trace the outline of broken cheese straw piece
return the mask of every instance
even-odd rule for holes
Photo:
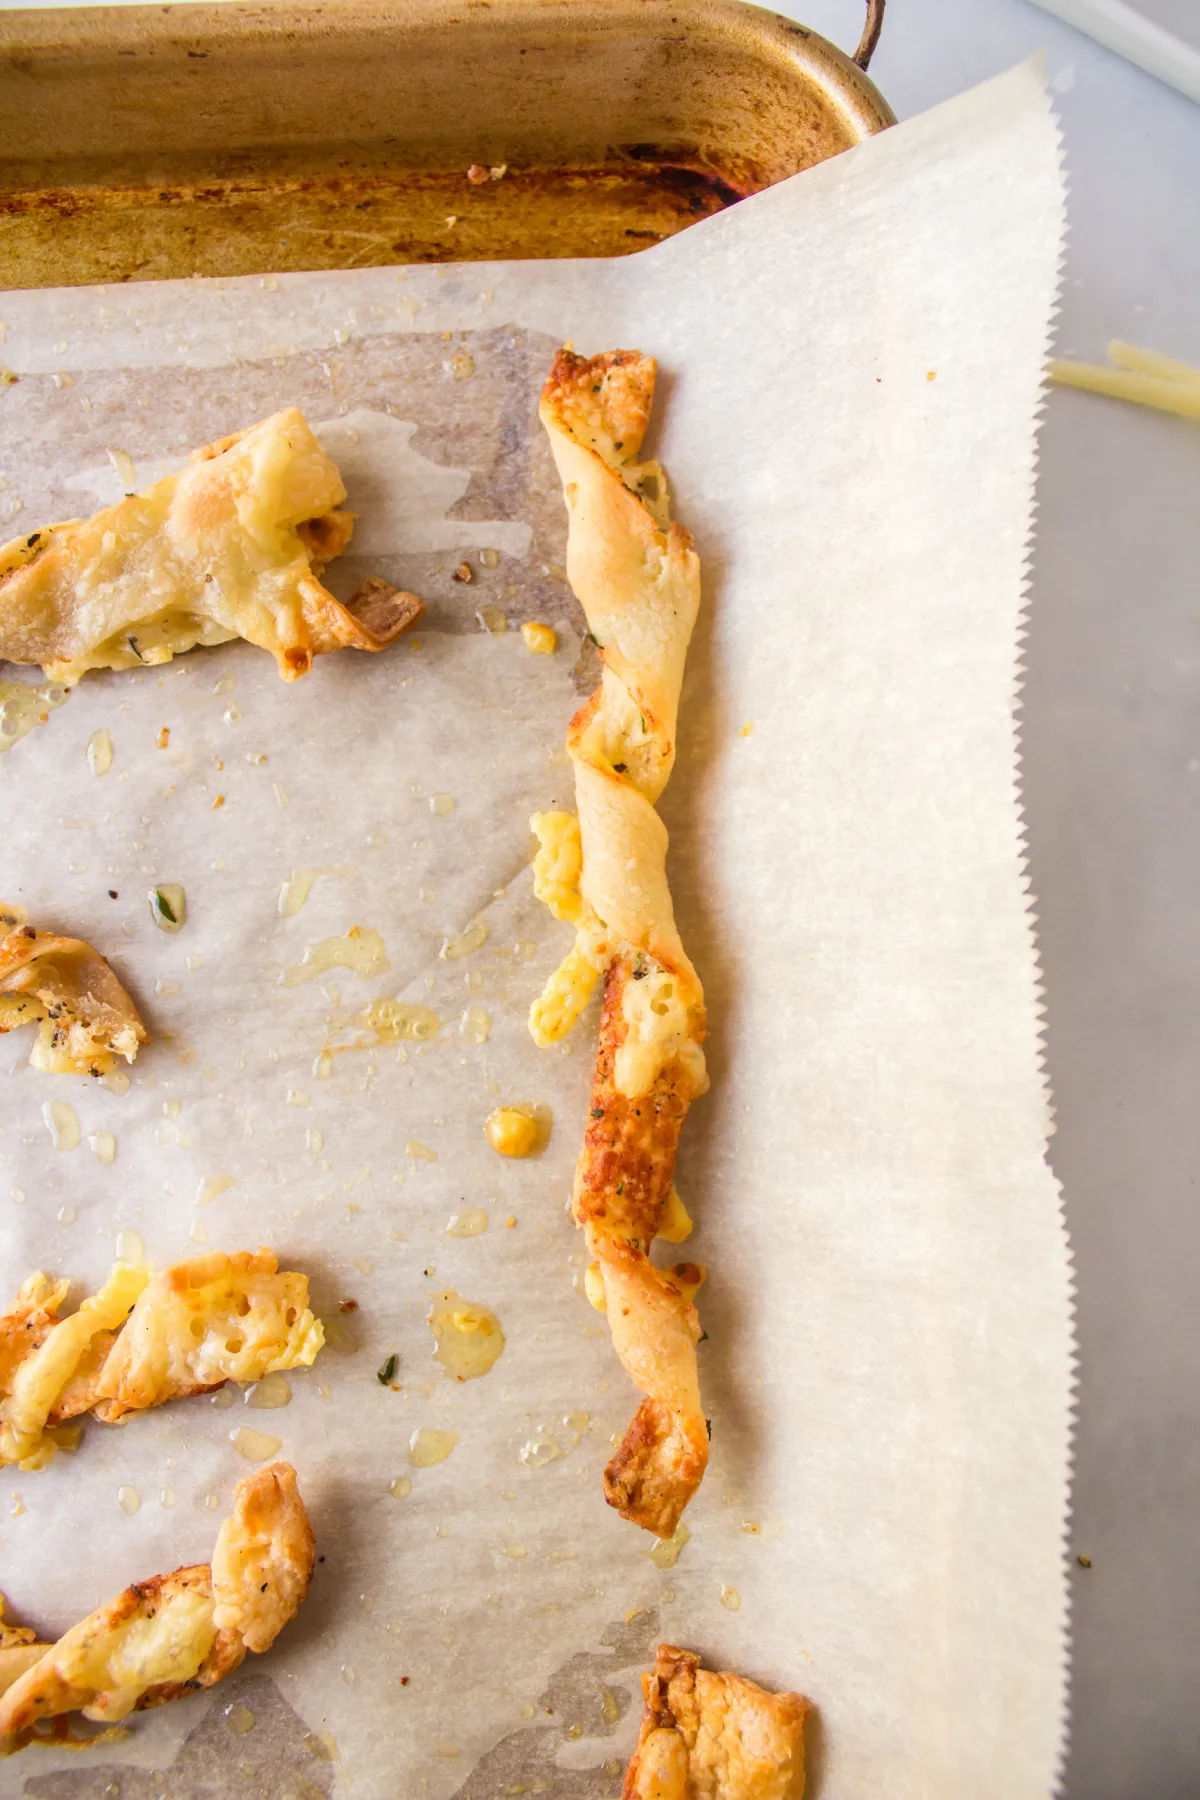
[[[28,1469],[44,1468],[56,1450],[47,1428],[88,1412],[109,1423],[127,1413],[210,1390],[229,1380],[250,1383],[270,1373],[312,1363],[325,1340],[322,1326],[309,1309],[307,1277],[278,1269],[274,1253],[262,1247],[257,1252],[212,1253],[158,1272],[118,1263],[105,1287],[65,1320],[57,1316],[68,1285],[34,1274],[23,1284],[15,1306],[0,1318],[0,1464],[15,1462]]]
[[[645,1398],[605,1472],[605,1498],[620,1514],[659,1536],[670,1537],[705,1472],[709,1439],[697,1379],[696,1346],[701,1331],[693,1298],[704,1272],[694,1263],[663,1270],[650,1261],[650,1247],[667,1225],[678,1136],[691,1101],[705,1090],[703,989],[678,937],[665,870],[667,832],[655,808],[674,764],[676,717],[687,650],[700,599],[700,565],[685,529],[670,518],[665,478],[657,464],[638,461],[653,399],[656,364],[638,351],[616,351],[586,359],[563,349],[555,359],[540,405],[568,511],[567,571],[604,665],[600,685],[569,725],[567,747],[575,768],[578,815],[539,813],[535,889],[557,916],[576,925],[576,945],[531,1009],[530,1030],[540,1046],[555,1042],[572,1026],[601,976],[605,993],[588,1118],[575,1180],[574,1211],[594,1260],[588,1295],[606,1312],[616,1353]]]
[[[1113,339],[1108,346],[1108,354],[1115,368],[1054,358],[1047,366],[1051,378],[1059,384],[1143,405],[1184,417],[1200,419],[1200,370],[1175,359]]]
[[[131,1063],[150,1037],[130,997],[105,959],[89,943],[20,924],[0,937],[0,1033],[35,1023],[39,1032],[29,1057],[31,1067],[45,1072],[104,1075],[114,1068],[118,1055]]]
[[[17,663],[38,663],[50,679],[73,686],[89,669],[161,664],[197,645],[212,646],[240,637],[271,652],[284,679],[293,680],[307,672],[315,656],[348,647],[381,651],[421,610],[419,601],[382,583],[368,583],[347,608],[317,578],[350,541],[354,516],[341,505],[347,496],[339,471],[294,406],[193,453],[186,467],[88,519],[48,525],[0,545],[0,658]]]
[[[622,1800],[688,1800],[701,1795],[727,1800],[802,1800],[805,1787],[805,1724],[812,1707],[804,1697],[794,1693],[770,1693],[739,1675],[701,1669],[699,1655],[668,1644],[659,1644],[654,1671],[642,1678],[645,1706],[638,1743],[626,1774]]]
[[[0,1695],[0,1755],[21,1749],[45,1721],[73,1711],[105,1724],[115,1724],[132,1713],[211,1686],[240,1665],[247,1651],[264,1652],[297,1611],[311,1580],[316,1545],[292,1466],[277,1461],[244,1478],[235,1489],[233,1512],[221,1525],[211,1564],[184,1567],[135,1584],[72,1628]]]

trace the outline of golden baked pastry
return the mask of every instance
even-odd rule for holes
[[[110,1424],[128,1412],[213,1390],[231,1379],[246,1384],[273,1372],[311,1364],[324,1342],[323,1327],[308,1306],[308,1278],[296,1272],[279,1272],[275,1253],[263,1247],[253,1252],[213,1252],[158,1272],[118,1262],[104,1286],[65,1318],[58,1315],[69,1284],[36,1272],[22,1284],[15,1306],[0,1318],[0,1465],[16,1463],[26,1470],[45,1467],[57,1447],[49,1431],[88,1412]]]
[[[700,1402],[695,1349],[700,1333],[693,1296],[705,1273],[693,1263],[658,1269],[648,1255],[656,1235],[678,1243],[691,1227],[672,1185],[679,1134],[689,1104],[706,1089],[704,994],[677,932],[665,871],[667,832],[654,808],[674,763],[676,718],[685,658],[700,599],[699,563],[685,528],[670,521],[665,477],[656,463],[637,461],[649,419],[657,364],[638,352],[616,351],[588,359],[560,350],[543,391],[540,410],[563,485],[569,517],[567,571],[605,665],[600,686],[570,724],[566,745],[575,767],[578,815],[536,814],[535,889],[557,915],[576,924],[576,944],[531,1010],[530,1028],[538,1044],[553,1044],[568,1030],[602,976],[604,997],[589,1116],[575,1182],[574,1210],[594,1258],[587,1287],[594,1304],[606,1311],[617,1353],[645,1399],[605,1473],[606,1499],[626,1517],[662,1537],[672,1534],[708,1462],[708,1430]]]
[[[114,1725],[132,1713],[213,1685],[240,1665],[247,1651],[263,1653],[298,1610],[311,1580],[316,1545],[292,1466],[276,1461],[245,1477],[235,1489],[233,1512],[221,1525],[211,1565],[193,1565],[131,1586],[69,1630],[0,1695],[0,1755],[22,1749],[47,1721],[76,1710],[91,1720]]]
[[[132,1064],[140,1047],[151,1040],[132,1000],[106,961],[89,943],[21,925],[0,936],[0,1034],[27,1024],[38,1024],[38,1034],[30,1055],[30,1065],[45,1072],[102,1075],[112,1070],[119,1056]]]
[[[418,616],[421,602],[393,589],[390,605],[376,588],[364,597],[361,614],[337,601],[317,579],[324,567],[348,545],[355,515],[341,508],[347,494],[336,465],[325,453],[299,410],[293,407],[192,453],[187,467],[85,520],[74,520],[36,530],[0,547],[0,661],[40,665],[49,679],[71,686],[88,670],[164,663],[183,651],[242,638],[272,652],[285,680],[307,673],[314,656],[348,647],[380,651]]]
[[[52,1645],[37,1642],[33,1629],[12,1626],[4,1622],[3,1613],[6,1603],[4,1596],[0,1593],[0,1695],[41,1658]]]
[[[771,1694],[750,1681],[732,1674],[705,1671],[694,1653],[665,1644],[658,1646],[655,1669],[642,1677],[645,1705],[637,1747],[627,1770],[622,1800],[801,1800],[805,1789],[804,1730],[810,1704],[795,1693]]]

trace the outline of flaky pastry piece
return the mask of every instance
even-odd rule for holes
[[[72,520],[23,535],[0,548],[0,660],[41,666],[50,679],[71,686],[88,670],[164,663],[180,652],[241,637],[273,653],[281,675],[289,681],[309,671],[314,656],[348,647],[378,652],[415,619],[421,603],[406,593],[384,607],[376,590],[365,617],[340,604],[317,577],[349,543],[355,515],[341,508],[347,494],[337,467],[321,447],[300,411],[293,407],[192,453],[187,467],[85,520]]]
[[[701,1331],[693,1298],[705,1272],[689,1262],[664,1272],[649,1259],[655,1236],[679,1242],[691,1227],[672,1185],[680,1129],[692,1099],[706,1090],[704,993],[676,930],[665,870],[667,831],[654,808],[674,765],[677,710],[686,654],[700,600],[699,562],[685,528],[670,521],[665,477],[656,463],[638,461],[653,399],[656,363],[637,351],[615,351],[589,359],[561,350],[543,390],[540,411],[561,479],[569,518],[567,573],[604,662],[600,686],[571,722],[566,743],[575,771],[578,816],[540,813],[531,821],[541,845],[534,867],[535,889],[556,915],[576,925],[576,944],[530,1012],[530,1029],[540,1045],[563,1037],[602,977],[604,1000],[588,1122],[575,1180],[574,1211],[592,1254],[588,1294],[607,1314],[615,1347],[628,1373],[646,1397],[605,1473],[606,1499],[624,1516],[660,1536],[671,1536],[707,1465],[708,1431],[700,1401],[695,1348]]]
[[[29,1628],[12,1626],[4,1621],[3,1614],[6,1603],[5,1597],[0,1593],[0,1696],[53,1646],[37,1641],[35,1632]]]
[[[46,1721],[73,1711],[105,1724],[213,1685],[240,1665],[247,1651],[262,1653],[294,1616],[307,1591],[314,1564],[314,1538],[292,1466],[276,1461],[245,1477],[235,1489],[233,1511],[222,1523],[211,1563],[181,1568],[133,1585],[68,1631],[0,1696],[0,1755],[21,1749]]]
[[[33,1023],[39,1028],[30,1056],[30,1065],[45,1072],[102,1075],[112,1071],[119,1056],[132,1063],[140,1047],[151,1039],[130,997],[104,958],[89,943],[22,925],[0,937],[0,1034]]]
[[[88,1412],[110,1424],[127,1413],[216,1389],[229,1379],[247,1384],[272,1373],[312,1363],[324,1342],[324,1330],[309,1308],[307,1277],[279,1269],[274,1252],[262,1247],[255,1252],[211,1253],[159,1271],[118,1262],[104,1286],[65,1318],[58,1315],[69,1284],[36,1272],[22,1284],[15,1307],[0,1318],[0,1465],[15,1463],[28,1470],[43,1468],[55,1454],[54,1429]]]
[[[810,1703],[795,1693],[771,1694],[743,1677],[703,1670],[696,1654],[665,1644],[658,1647],[654,1671],[642,1677],[645,1706],[637,1747],[626,1774],[622,1800],[801,1800],[805,1789],[804,1732]]]

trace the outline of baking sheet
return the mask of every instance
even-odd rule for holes
[[[311,1274],[325,1316],[351,1297],[357,1350],[326,1353],[280,1412],[191,1402],[88,1437],[41,1476],[14,1475],[0,1549],[13,1614],[57,1632],[122,1581],[206,1555],[240,1464],[227,1435],[242,1424],[275,1432],[298,1467],[325,1558],[303,1612],[271,1655],[213,1694],[146,1716],[130,1739],[83,1758],[32,1749],[0,1773],[0,1791],[78,1795],[154,1782],[188,1794],[220,1758],[227,1788],[264,1772],[339,1795],[611,1794],[636,1724],[635,1676],[658,1632],[818,1702],[825,1792],[1044,1795],[1060,1751],[1069,1324],[1067,1253],[1045,1147],[1036,970],[1022,867],[1012,718],[1039,391],[1063,231],[1057,130],[1032,64],[623,263],[395,271],[7,296],[0,508],[30,525],[103,499],[107,449],[124,448],[142,471],[288,402],[329,433],[365,525],[336,582],[381,572],[429,598],[430,618],[386,656],[327,658],[292,688],[247,646],[193,655],[162,671],[93,677],[4,759],[3,892],[110,953],[157,1032],[125,1095],[28,1071],[10,1041],[0,1111],[9,1182],[5,1282],[39,1265],[98,1282],[119,1232],[137,1231],[153,1260],[264,1240]],[[544,1056],[526,1038],[524,1009],[566,943],[529,897],[527,812],[569,796],[561,730],[591,678],[561,570],[565,524],[533,406],[553,345],[569,336],[583,349],[637,341],[662,359],[657,444],[706,567],[706,605],[684,692],[679,766],[666,798],[678,916],[711,1002],[713,1091],[689,1119],[679,1174],[705,1264],[703,1372],[714,1458],[676,1568],[655,1567],[648,1540],[603,1508],[598,1470],[634,1402],[578,1286],[582,1246],[564,1210],[591,1064],[591,1034]],[[508,1344],[491,1375],[461,1387],[440,1376],[423,1312],[447,1285],[498,1312]],[[445,1024],[431,1044],[348,1054],[315,1072],[329,1023],[382,993],[433,1006]],[[391,968],[288,988],[278,973],[353,923],[381,932]],[[482,1121],[499,1097],[548,1105],[555,1131],[538,1162],[502,1165],[483,1144]],[[558,621],[564,644],[551,660],[475,619],[483,608]],[[145,889],[166,880],[188,887],[190,923],[174,937],[152,927]],[[76,1107],[86,1142],[55,1153],[39,1114],[50,1096]],[[460,1435],[444,1464],[410,1471],[406,1441],[422,1425]],[[277,892],[292,868],[346,867],[317,881],[298,915],[279,917]],[[480,951],[446,962],[439,947],[477,917],[490,929]],[[101,725],[113,735],[113,769],[93,777],[84,748]],[[489,1212],[483,1236],[444,1235],[463,1204]],[[94,1163],[85,1133],[114,1130],[117,1161]],[[467,1005],[489,1012],[486,1044],[457,1029]],[[220,1172],[238,1183],[197,1208],[199,1184]],[[404,1393],[373,1379],[395,1350]]]

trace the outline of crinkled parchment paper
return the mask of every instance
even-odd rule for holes
[[[425,595],[429,616],[388,654],[330,656],[293,687],[249,646],[193,654],[163,669],[89,677],[4,759],[0,893],[109,954],[155,1032],[126,1092],[29,1071],[21,1037],[2,1046],[3,1291],[36,1266],[98,1284],[124,1231],[160,1264],[210,1246],[272,1244],[355,1339],[293,1378],[286,1410],[190,1401],[87,1436],[45,1472],[0,1479],[0,1581],[15,1615],[55,1634],[124,1582],[206,1556],[242,1462],[229,1437],[241,1425],[273,1434],[299,1469],[323,1555],[308,1603],[272,1653],[211,1694],[144,1716],[128,1739],[82,1755],[30,1749],[0,1772],[0,1791],[45,1796],[337,1795],[341,1800],[613,1795],[636,1722],[635,1679],[657,1632],[817,1701],[826,1800],[1045,1796],[1061,1736],[1070,1327],[1067,1253],[1046,1148],[1036,965],[1022,857],[1013,719],[1040,373],[1054,301],[1064,205],[1055,128],[1036,67],[1026,67],[626,262],[322,274],[8,296],[5,357],[21,380],[0,395],[0,509],[24,527],[86,511],[118,492],[107,449],[127,451],[144,480],[194,446],[296,402],[340,461],[361,521],[337,588],[379,572]],[[681,758],[665,802],[681,930],[709,990],[713,1090],[688,1119],[679,1182],[696,1216],[714,1458],[676,1568],[602,1504],[600,1469],[635,1400],[579,1287],[583,1246],[565,1210],[592,1059],[593,1026],[548,1055],[528,1040],[525,1009],[570,936],[530,899],[528,812],[570,798],[562,729],[595,675],[561,570],[566,522],[534,407],[553,347],[567,337],[585,350],[636,343],[662,359],[656,442],[705,564],[705,600],[681,712]],[[426,1308],[446,1287],[498,1313],[508,1346],[490,1375],[458,1385],[432,1360]],[[380,995],[422,1004],[443,1020],[433,1041],[352,1050],[316,1067],[332,1026]],[[288,986],[279,973],[354,924],[381,934],[389,968]],[[548,1106],[554,1133],[540,1160],[506,1164],[484,1143],[484,1117],[502,1099]],[[186,929],[156,930],[146,892],[163,881],[187,888]],[[85,1135],[75,1151],[54,1150],[41,1113],[49,1098],[72,1105]],[[412,1470],[407,1441],[422,1426],[459,1435],[445,1462]],[[531,656],[514,626],[535,617],[560,626],[557,655]],[[276,903],[291,870],[329,868],[291,918]],[[438,950],[478,918],[488,941],[457,960]],[[113,767],[94,776],[84,752],[97,729],[111,732]],[[480,1236],[445,1235],[465,1208],[488,1213]],[[486,1043],[459,1029],[469,1006],[489,1015]],[[99,1129],[117,1137],[110,1167],[86,1143]],[[401,1392],[375,1380],[394,1351]],[[197,1206],[214,1175],[235,1184]]]

